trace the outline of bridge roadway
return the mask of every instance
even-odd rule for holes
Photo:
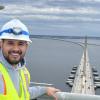
[[[85,40],[85,45],[81,47],[84,47],[84,50],[80,63],[76,73],[72,89],[71,93],[65,92],[59,92],[54,95],[57,95],[58,99],[59,100],[100,100],[100,96],[99,95],[95,95],[95,92],[93,78],[92,69],[90,65],[89,60],[87,48],[87,40]],[[47,96],[44,96],[37,98],[37,100],[55,100],[52,98]]]
[[[59,100],[100,100],[100,96],[99,95],[95,95],[95,93],[93,79],[92,69],[90,65],[89,60],[87,48],[84,50],[84,52],[81,59],[80,64],[77,70],[74,82],[71,93],[65,92],[59,92],[54,95],[57,95],[58,99]],[[37,100],[55,100],[51,97],[49,97],[45,95],[46,96],[38,97]]]
[[[94,93],[95,95],[94,85],[93,78],[92,69],[90,65],[89,60],[87,48],[85,49],[87,50],[84,50],[80,63],[80,64],[77,70],[75,77],[74,83],[72,89],[72,91],[70,92],[74,93],[89,94],[93,95]]]

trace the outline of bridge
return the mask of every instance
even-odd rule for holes
[[[87,39],[85,39],[85,42],[83,46],[82,44],[83,51],[84,49],[83,54],[81,60],[76,72],[74,81],[72,87],[71,93],[65,92],[59,92],[54,95],[57,95],[58,99],[59,100],[100,100],[100,96],[99,95],[95,95],[95,89],[94,78],[92,68],[89,62],[88,52],[87,47]],[[53,98],[51,97],[49,97],[45,95],[44,96],[38,97],[37,100],[53,100]],[[71,79],[69,82],[73,83],[72,82]],[[99,84],[98,81],[97,83]]]
[[[85,42],[84,51],[81,59],[80,64],[77,70],[75,77],[74,83],[72,89],[72,91],[70,92],[74,93],[89,94],[95,94],[94,83],[93,79],[94,79],[93,75],[92,68],[90,65],[89,60],[87,46],[87,40],[85,40]]]

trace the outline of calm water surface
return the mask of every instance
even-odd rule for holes
[[[31,74],[31,81],[42,82],[47,83],[54,84],[55,87],[59,88],[63,91],[65,91],[70,92],[71,88],[65,84],[65,82],[72,69],[73,66],[75,65],[79,65],[80,61],[83,51],[82,47],[78,46],[79,45],[74,45],[70,43],[59,41],[44,39],[32,39],[33,43],[29,46],[29,51],[27,53],[27,58],[26,56],[27,61],[27,65],[29,70]],[[89,55],[90,61],[91,66],[96,66],[97,69],[100,75],[100,46],[88,46]],[[92,43],[99,43],[100,41],[89,41]],[[98,89],[96,92],[96,94],[100,94],[100,90]]]

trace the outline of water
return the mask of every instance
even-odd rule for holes
[[[75,65],[79,65],[80,61],[83,51],[81,47],[76,45],[74,45],[70,43],[59,41],[44,39],[32,39],[33,43],[29,46],[29,51],[27,53],[27,58],[26,56],[27,62],[27,66],[31,74],[31,81],[47,83],[54,84],[54,86],[64,91],[70,92],[71,88],[65,84],[65,82],[72,69],[73,66]],[[96,66],[97,69],[100,74],[100,60],[99,62],[100,55],[99,53],[100,47],[93,46],[89,46],[89,54],[91,66]],[[97,89],[96,94],[100,94],[100,90],[98,90]],[[100,42],[100,41],[96,41],[96,43]],[[94,41],[91,42],[94,43]]]
[[[64,35],[79,35],[83,36],[87,34],[89,36],[99,36],[100,31],[99,24],[98,13],[96,17],[94,12],[92,15],[91,10],[87,8],[89,7],[94,9],[94,11],[98,12],[99,7],[98,7],[100,4],[96,1],[93,5],[82,2],[80,6],[80,1],[79,3],[75,1],[69,0],[71,1],[63,0],[54,1],[52,0],[34,0],[34,4],[32,0],[20,0],[22,1],[16,0],[1,0],[0,3],[4,5],[5,9],[1,11],[0,12],[0,17],[4,20],[0,20],[0,27],[7,21],[11,19],[11,18],[15,18],[16,16],[22,20],[28,26],[31,33],[33,34],[37,34]],[[70,73],[73,66],[75,65],[79,65],[80,60],[82,55],[82,48],[78,46],[63,42],[59,41],[48,40],[34,39],[33,38],[33,43],[31,44],[28,52],[27,53],[27,58],[26,56],[27,61],[27,65],[29,70],[31,74],[31,81],[44,82],[54,84],[55,87],[59,88],[63,91],[67,91],[70,92],[71,88],[66,85],[65,82],[67,78]],[[89,46],[89,52],[90,62],[92,66],[96,66],[97,69],[100,74],[100,55],[99,50],[100,52],[100,47],[95,47]],[[43,13],[43,9],[48,9],[48,7],[50,7],[55,10],[53,10],[49,14],[49,11]],[[61,8],[58,13],[57,15],[56,7]],[[33,8],[38,8],[35,12]],[[97,90],[97,94],[99,94],[100,90]],[[87,18],[87,13],[84,13],[88,11],[88,16]],[[79,12],[76,10],[80,8]],[[66,8],[64,11],[62,8]],[[100,42],[100,41],[96,41],[96,43]],[[65,11],[69,10],[68,11],[68,12]],[[90,18],[94,17],[93,18],[93,19]],[[19,6],[14,6],[17,5]],[[95,10],[94,8],[95,5]]]

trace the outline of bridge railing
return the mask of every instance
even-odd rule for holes
[[[81,94],[75,93],[61,92],[57,92],[56,94],[58,98],[58,100],[100,100],[100,95],[95,95]],[[51,97],[49,97],[45,95],[42,96],[37,98],[37,100],[55,100]]]

